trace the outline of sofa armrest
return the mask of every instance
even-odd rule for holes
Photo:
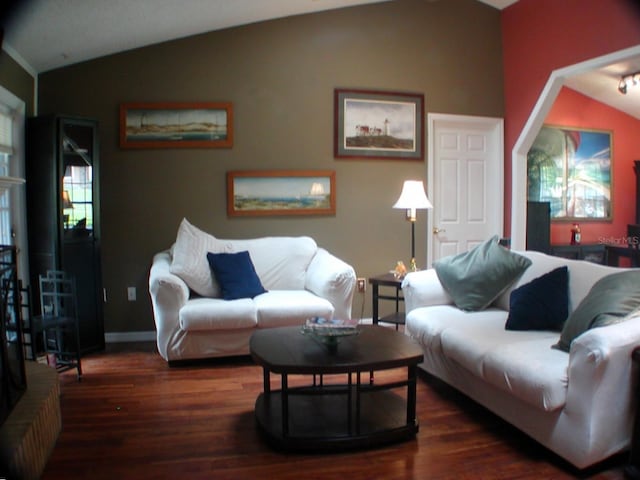
[[[630,439],[636,403],[635,396],[638,371],[633,367],[632,356],[633,350],[640,345],[640,316],[619,323],[589,330],[581,335],[572,342],[569,355],[567,400],[565,410],[584,424],[586,430],[584,434],[589,436],[593,444],[612,445],[606,434],[617,431],[627,432]]]
[[[348,264],[322,248],[318,248],[307,269],[305,280],[305,288],[320,297],[327,299],[334,307],[334,318],[347,320],[351,319],[351,311],[356,282],[355,270]]]
[[[453,301],[440,282],[435,269],[430,269],[408,273],[405,277],[402,283],[402,287],[405,304],[405,309],[407,313],[414,309],[427,306],[438,305],[452,305]]]
[[[151,298],[153,313],[157,331],[158,348],[163,358],[167,358],[167,345],[170,338],[179,328],[179,311],[186,303],[190,295],[190,289],[181,278],[170,272],[171,258],[169,251],[165,251],[154,255],[149,276],[149,293]]]

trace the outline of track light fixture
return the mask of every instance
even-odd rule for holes
[[[634,73],[622,76],[618,86],[618,89],[621,94],[626,94],[629,88],[633,86],[640,86],[640,72],[636,72]]]

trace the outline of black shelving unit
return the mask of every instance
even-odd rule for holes
[[[75,279],[77,288],[78,310],[81,349],[83,353],[104,349],[104,331],[100,249],[99,164],[98,123],[92,119],[58,115],[31,117],[27,122],[26,176],[30,277],[33,299],[39,299],[38,278],[51,270],[63,271]],[[32,309],[35,315],[40,314],[40,306],[35,302]]]

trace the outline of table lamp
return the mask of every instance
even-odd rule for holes
[[[417,269],[415,259],[415,225],[417,209],[430,209],[434,207],[426,195],[422,181],[412,180],[406,180],[399,198],[392,208],[406,209],[406,218],[411,224],[411,270],[415,271]]]
[[[69,228],[69,214],[63,211],[70,209],[74,209],[73,204],[70,198],[69,190],[62,190],[62,206],[63,212],[64,228],[67,229]]]

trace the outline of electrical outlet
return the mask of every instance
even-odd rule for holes
[[[366,291],[366,279],[364,278],[357,278],[357,288],[358,292],[362,293]]]
[[[128,287],[127,290],[128,301],[136,301],[136,287]]]

